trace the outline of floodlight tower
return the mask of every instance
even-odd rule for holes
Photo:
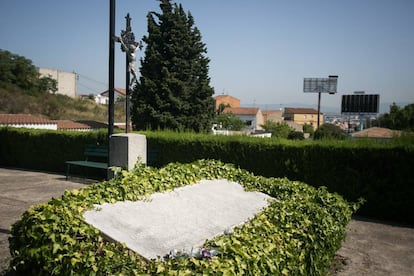
[[[318,111],[317,124],[317,128],[319,128],[320,124],[320,111],[321,93],[325,93],[334,94],[337,92],[337,82],[338,76],[336,75],[331,75],[327,78],[304,78],[304,86],[303,91],[306,93],[310,92],[311,93],[318,93]]]

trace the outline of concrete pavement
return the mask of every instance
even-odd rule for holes
[[[61,195],[66,190],[83,188],[86,184],[83,184],[65,180],[65,176],[61,175],[41,172],[36,172],[21,170],[0,168],[0,274],[7,268],[10,257],[8,239],[10,235],[10,228],[12,224],[20,218],[21,214],[31,206],[39,203],[46,202],[52,198]]]

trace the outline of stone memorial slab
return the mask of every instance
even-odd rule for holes
[[[96,227],[105,235],[114,240],[125,243],[127,247],[148,259],[153,259],[164,256],[174,250],[183,250],[190,252],[192,248],[200,248],[205,241],[222,234],[226,231],[231,231],[235,226],[242,225],[268,205],[268,201],[272,197],[259,192],[246,192],[240,184],[226,180],[203,180],[196,184],[174,189],[173,191],[165,193],[156,193],[151,196],[148,201],[138,201],[134,202],[128,201],[112,204],[106,203],[84,213],[86,222]]]

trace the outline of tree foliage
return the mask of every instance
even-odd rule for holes
[[[32,61],[24,57],[8,52],[10,51],[0,50],[0,82],[9,84],[13,84],[23,89],[30,89],[37,84],[38,74],[35,67],[32,65]]]
[[[305,139],[304,134],[303,132],[299,131],[291,131],[288,135],[287,139],[288,138],[290,140],[303,140]]]
[[[149,12],[147,16],[148,24],[148,35],[144,36],[142,40],[146,43],[145,56],[141,61],[141,77],[132,96],[133,107],[131,112],[133,124],[136,129],[188,129],[198,131],[204,131],[210,129],[214,114],[213,88],[209,85],[210,79],[208,75],[209,59],[205,57],[206,47],[202,42],[200,32],[194,25],[194,20],[190,12],[186,13],[181,5],[173,4],[168,0],[160,0],[161,13]]]
[[[390,112],[384,114],[380,116],[376,122],[374,122],[374,125],[388,128],[397,130],[414,131],[414,103],[404,106],[406,107],[401,108],[394,102],[390,107]]]
[[[288,138],[289,135],[293,130],[290,126],[285,123],[275,122],[268,120],[267,120],[263,126],[262,124],[263,129],[268,132],[271,132],[272,134],[272,138]]]
[[[49,77],[39,77],[39,74],[35,66],[33,65],[31,60],[5,50],[0,50],[0,85],[3,87],[7,86],[14,85],[20,88],[27,93],[41,93],[45,92],[54,93],[57,91],[57,81]]]
[[[222,128],[229,130],[240,131],[246,126],[245,122],[235,115],[231,113],[222,113],[218,115],[217,115],[215,119],[215,123],[219,124]]]
[[[316,130],[313,137],[315,140],[328,139],[342,140],[346,139],[347,136],[345,132],[338,126],[332,124],[326,123],[325,123]]]
[[[308,124],[304,124],[303,127],[303,132],[305,133],[309,133],[311,137],[314,133],[314,129],[312,125]]]

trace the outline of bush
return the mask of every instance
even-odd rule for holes
[[[108,144],[107,139],[107,134],[106,130],[90,132],[75,132],[47,130],[24,129],[14,128],[0,128],[0,161],[0,165],[7,166],[55,172],[65,172],[65,161],[70,160],[84,160],[84,149],[86,144]]]
[[[304,140],[304,133],[299,131],[291,131],[288,136],[287,138],[290,140]]]
[[[263,126],[262,124],[263,129],[267,132],[273,133],[272,134],[272,138],[288,138],[289,133],[293,130],[289,125],[285,123],[275,122],[267,120]]]
[[[345,228],[358,204],[348,204],[340,195],[328,193],[326,188],[314,188],[299,182],[293,182],[286,179],[266,178],[254,175],[231,165],[216,161],[200,160],[190,164],[182,164],[172,163],[159,170],[139,164],[130,172],[124,171],[113,180],[92,185],[80,190],[67,191],[61,197],[33,207],[24,213],[21,219],[12,226],[10,242],[10,249],[12,256],[11,267],[20,275],[32,275],[113,274],[134,275],[141,274],[190,275],[199,274],[214,275],[218,274],[231,275],[247,274],[260,275],[271,274],[276,275],[324,275],[329,267],[334,256],[345,236]],[[128,200],[142,200],[152,193],[169,191],[177,187],[194,184],[202,179],[227,179],[238,182],[248,190],[260,191],[268,194],[275,198],[268,207],[242,226],[236,227],[231,234],[224,234],[206,242],[204,246],[208,248],[214,248],[219,252],[218,256],[204,259],[188,258],[170,259],[164,262],[157,260],[146,261],[137,254],[130,251],[121,244],[105,241],[97,229],[85,223],[82,213],[98,204]]]
[[[368,201],[358,212],[359,215],[405,223],[414,224],[414,206],[411,201],[414,196],[414,179],[412,175],[412,164],[414,164],[414,139],[408,135],[393,139],[388,143],[370,140],[347,140],[293,141],[281,139],[267,139],[238,136],[218,136],[189,133],[165,132],[141,132],[147,136],[148,156],[151,156],[149,166],[161,167],[171,162],[189,163],[199,159],[215,159],[234,164],[255,174],[267,177],[284,177],[305,182],[316,187],[327,186],[329,191],[341,194],[346,200],[354,201],[361,197]],[[83,159],[83,148],[86,143],[106,143],[106,132],[96,133],[63,132],[35,130],[23,130],[8,128],[0,128],[0,165],[59,172],[65,172],[65,161]]]
[[[224,129],[236,131],[240,131],[244,129],[246,126],[245,122],[235,115],[231,113],[222,113],[217,115],[216,114],[214,121],[216,124],[220,126]]]
[[[339,127],[335,125],[326,123],[319,127],[315,132],[313,136],[314,140],[329,139],[342,140],[346,139],[347,136],[345,132]]]
[[[308,124],[304,124],[303,127],[303,132],[305,133],[309,133],[310,137],[312,137],[314,133],[314,129],[312,125]]]

